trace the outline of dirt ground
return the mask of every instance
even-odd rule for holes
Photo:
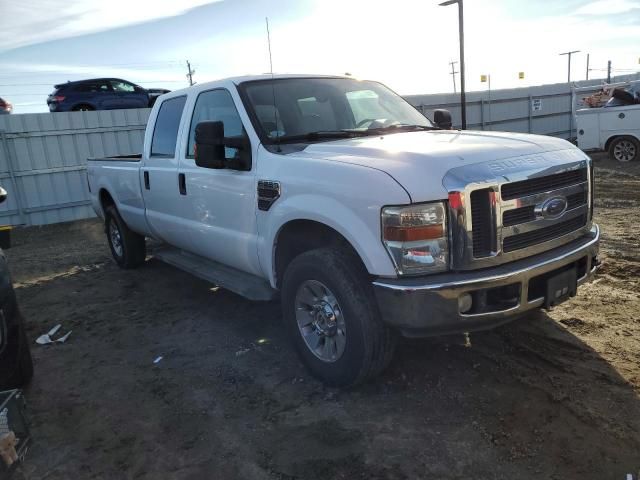
[[[20,303],[32,339],[57,323],[73,332],[67,344],[47,347],[33,346],[36,376],[27,392],[34,442],[24,465],[13,476],[18,479],[397,479],[621,479],[640,470],[640,165],[618,165],[601,158],[597,161],[596,220],[603,226],[603,268],[596,281],[580,290],[578,297],[548,313],[541,312],[496,330],[472,335],[470,348],[458,337],[402,341],[391,367],[380,379],[353,390],[328,389],[308,376],[285,339],[278,304],[252,303],[152,259],[136,271],[120,271],[112,261],[98,220],[15,231],[14,246],[8,253]]]

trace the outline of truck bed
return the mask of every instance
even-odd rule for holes
[[[578,135],[577,139],[579,148],[583,150],[602,150],[606,148],[610,139],[617,136],[631,136],[635,138],[640,138],[640,105],[629,105],[625,106],[592,108],[580,109],[576,111],[576,124]]]
[[[142,234],[148,234],[148,228],[145,213],[140,175],[141,154],[89,158],[87,166],[88,181],[93,208],[99,216],[104,216],[104,211],[102,203],[104,192],[108,192],[116,205],[121,216],[131,229]]]

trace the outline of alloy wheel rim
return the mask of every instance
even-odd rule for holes
[[[123,250],[121,237],[120,232],[115,222],[111,221],[109,225],[109,235],[113,249],[117,256],[120,257],[123,255]]]
[[[617,143],[614,148],[614,156],[617,160],[622,162],[626,162],[630,161],[634,159],[636,155],[636,148],[634,144],[630,141],[625,140]]]
[[[298,288],[295,299],[295,311],[298,328],[306,346],[320,360],[327,363],[332,363],[340,359],[344,353],[346,345],[346,327],[343,312],[333,292],[321,282],[316,280],[306,280]]]

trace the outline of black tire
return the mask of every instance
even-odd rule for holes
[[[72,111],[95,111],[95,109],[93,106],[85,104],[81,104],[73,107]]]
[[[18,324],[17,338],[13,346],[9,345],[8,350],[5,354],[8,358],[7,366],[10,370],[9,376],[4,384],[0,385],[0,389],[5,388],[20,388],[29,384],[32,379],[34,372],[33,362],[30,349],[30,343],[26,333],[22,317],[19,317]],[[20,315],[19,311],[16,315]]]
[[[116,207],[112,205],[105,209],[105,231],[111,252],[115,261],[121,268],[130,269],[138,267],[145,261],[146,255],[146,248],[145,237],[137,233],[130,230],[119,214]],[[112,228],[116,228],[120,241],[119,247],[117,244],[117,237],[112,234]]]
[[[349,386],[361,383],[380,374],[387,366],[392,358],[396,342],[396,333],[382,323],[376,301],[366,272],[357,258],[345,249],[331,247],[318,249],[301,254],[292,261],[285,272],[282,284],[282,305],[285,327],[302,361],[311,373],[326,384],[333,386]],[[304,340],[296,316],[296,296],[299,289],[309,281],[321,282],[336,298],[346,329],[344,352],[337,359],[330,362],[318,358]]]
[[[635,138],[631,136],[621,136],[614,139],[609,146],[608,152],[611,159],[621,162],[637,161],[640,156],[640,142]]]

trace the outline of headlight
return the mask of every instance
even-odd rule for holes
[[[413,275],[446,271],[449,263],[449,254],[445,204],[441,202],[402,207],[386,207],[382,209],[382,232],[383,242],[395,264],[397,270],[400,275]]]

